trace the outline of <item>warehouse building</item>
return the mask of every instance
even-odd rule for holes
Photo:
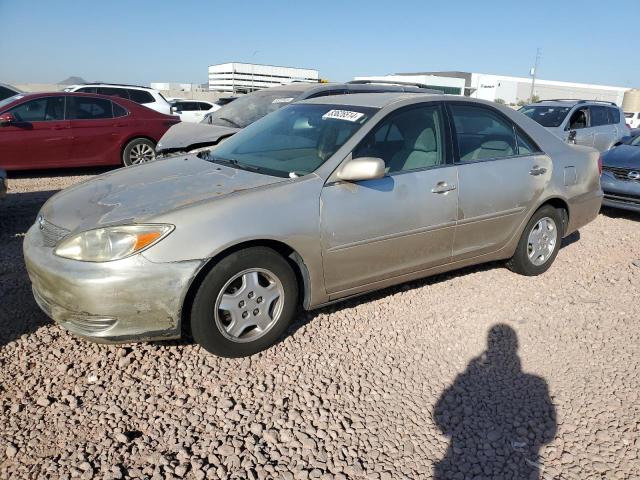
[[[432,88],[439,89],[446,93],[458,94],[492,101],[501,100],[508,104],[515,104],[528,101],[531,95],[532,83],[532,77],[517,77],[478,73],[455,71],[436,71],[434,72],[402,73],[380,77],[357,77],[361,79],[381,79],[402,80],[426,84]],[[536,79],[533,94],[541,99],[578,99],[611,101],[621,106],[625,93],[630,88],[611,86]]]
[[[296,82],[319,82],[319,74],[317,70],[309,69],[233,62],[208,66],[209,90],[237,93],[248,93],[253,91],[280,85],[285,85]]]

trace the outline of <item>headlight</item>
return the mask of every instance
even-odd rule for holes
[[[57,256],[76,260],[92,262],[104,262],[122,259],[140,251],[158,242],[175,228],[171,225],[165,225],[151,224],[149,225],[127,225],[102,228],[86,231],[63,240],[56,248],[54,252]]]

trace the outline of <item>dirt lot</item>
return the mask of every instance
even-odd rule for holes
[[[640,469],[640,216],[609,211],[565,242],[552,269],[539,278],[520,277],[494,264],[419,281],[301,316],[280,344],[261,354],[242,360],[219,359],[188,342],[103,346],[77,340],[50,322],[35,306],[21,255],[22,238],[43,202],[58,189],[88,177],[74,175],[10,179],[10,193],[0,205],[0,478],[311,478],[564,479],[639,478]]]

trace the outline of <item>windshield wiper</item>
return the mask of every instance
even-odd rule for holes
[[[240,162],[234,159],[226,159],[219,157],[212,156],[209,152],[208,156],[210,160],[214,162],[244,170],[256,172],[261,172],[262,169],[260,167]]]
[[[236,128],[241,128],[243,127],[236,122],[228,118],[224,117],[218,117],[218,119],[226,122]]]

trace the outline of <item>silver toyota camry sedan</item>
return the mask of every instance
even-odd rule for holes
[[[332,96],[295,103],[266,116],[210,151],[110,172],[56,194],[43,207],[24,240],[24,253],[36,301],[49,316],[72,333],[97,341],[114,342],[176,338],[189,331],[206,350],[222,356],[248,356],[272,345],[295,317],[299,306],[309,309],[413,279],[484,262],[502,260],[516,273],[535,276],[548,270],[557,255],[561,239],[597,217],[603,196],[599,181],[599,154],[593,149],[565,144],[531,119],[506,107],[467,98],[435,95],[393,93]]]

